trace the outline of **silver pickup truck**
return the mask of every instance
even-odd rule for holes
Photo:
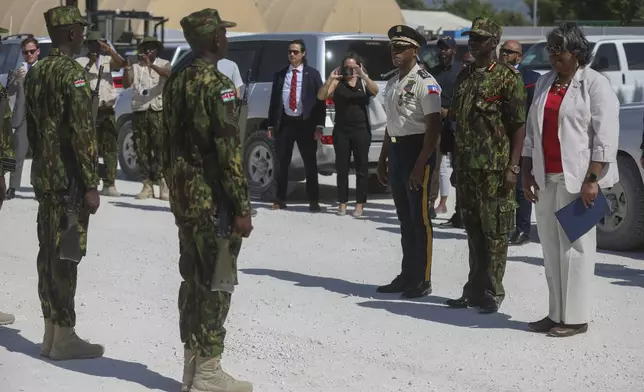
[[[625,104],[621,106],[620,115],[620,134],[618,155],[619,181],[616,185],[609,189],[602,190],[608,199],[610,207],[610,212],[598,226],[597,237],[598,247],[602,249],[623,251],[636,249],[644,247],[644,170],[640,164],[640,158],[642,154],[641,146],[644,126],[644,102],[635,104]]]
[[[381,102],[383,89],[387,81],[379,76],[393,69],[388,37],[384,35],[321,33],[274,33],[270,34],[245,34],[229,38],[228,58],[237,64],[245,82],[250,69],[250,83],[246,83],[249,89],[249,108],[247,132],[243,148],[243,165],[253,194],[264,199],[273,199],[276,187],[274,141],[266,137],[266,127],[274,73],[287,65],[287,51],[289,43],[295,39],[301,39],[306,43],[308,63],[320,71],[323,79],[339,65],[346,52],[355,52],[363,58],[370,76],[378,85],[382,92],[375,98]],[[122,170],[129,179],[137,178],[136,156],[133,148],[130,116],[131,93],[128,88],[122,92],[116,103],[117,128],[119,133],[119,162]],[[327,114],[324,134],[317,151],[318,171],[322,176],[335,174],[335,155],[332,138],[333,120],[335,113],[333,102],[327,100]],[[370,178],[369,190],[373,193],[387,191],[376,179],[375,171],[384,136],[384,126],[372,130],[372,144],[369,152]],[[290,192],[295,183],[305,179],[303,162],[295,145],[289,170]],[[178,64],[188,59],[189,51],[184,56],[175,56],[174,62]]]

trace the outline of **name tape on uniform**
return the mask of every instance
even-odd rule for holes
[[[85,79],[78,79],[74,81],[74,87],[77,88],[83,87],[86,86],[86,82]]]
[[[231,89],[226,89],[221,91],[221,96],[224,103],[229,102],[235,100],[236,96],[235,92]]]

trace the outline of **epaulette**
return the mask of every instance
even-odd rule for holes
[[[430,78],[431,76],[431,74],[427,71],[423,69],[419,69],[417,72],[420,77],[424,79]]]
[[[517,68],[512,65],[505,63],[499,63],[510,69],[513,73],[518,74],[520,74],[520,72]]]

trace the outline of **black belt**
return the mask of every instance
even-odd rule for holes
[[[400,136],[390,136],[391,143],[398,143],[413,142],[417,142],[419,138],[420,139],[424,140],[425,133],[421,133],[417,134],[408,135]]]

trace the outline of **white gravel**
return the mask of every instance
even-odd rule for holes
[[[294,195],[300,202],[287,211],[270,211],[261,203],[251,239],[245,241],[240,258],[240,284],[236,289],[229,319],[224,366],[234,375],[250,380],[259,392],[413,391],[424,392],[586,391],[644,392],[644,262],[641,254],[617,255],[599,252],[592,321],[588,334],[559,340],[526,332],[524,323],[542,318],[547,313],[547,291],[538,242],[511,251],[505,279],[507,297],[498,315],[479,315],[473,310],[449,310],[442,305],[446,298],[458,296],[467,274],[467,246],[464,231],[436,229],[434,242],[433,295],[417,301],[401,301],[396,296],[375,294],[375,285],[388,282],[399,270],[401,252],[395,212],[389,197],[374,199],[368,204],[368,218],[361,220],[329,214],[310,215],[303,203],[306,194],[301,184]],[[166,202],[134,200],[139,184],[121,181],[116,185],[125,195],[120,198],[103,198],[99,212],[91,219],[88,256],[80,263],[77,296],[78,334],[107,346],[105,359],[60,362],[46,361],[38,356],[42,333],[42,321],[37,292],[36,202],[29,187],[19,192],[20,198],[5,203],[0,215],[0,309],[16,314],[16,324],[0,328],[0,390],[4,392],[77,391],[178,391],[182,368],[182,347],[179,341],[177,299],[179,285],[177,231]],[[332,208],[336,189],[322,186],[323,205]],[[322,184],[334,184],[334,177],[321,177]],[[28,164],[23,182],[28,183]]]

